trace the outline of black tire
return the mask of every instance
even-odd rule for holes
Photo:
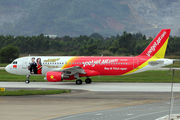
[[[26,80],[25,83],[28,84],[31,82],[28,80]]]
[[[89,78],[88,78],[85,80],[86,84],[91,84],[92,80]]]
[[[76,80],[76,84],[79,85],[83,84],[82,83],[82,81],[83,80],[80,79]]]

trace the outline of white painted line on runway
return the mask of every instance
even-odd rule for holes
[[[141,117],[154,114],[161,113],[168,111],[170,110],[162,110],[164,111],[154,112],[146,114],[139,115],[129,118],[123,120],[130,120]],[[173,109],[176,110],[180,110],[180,109]]]
[[[161,117],[157,119],[154,120],[157,120],[164,119],[166,117],[170,115],[166,115],[166,116]]]
[[[135,115],[133,114],[126,114],[129,116]]]
[[[97,115],[104,115],[101,113],[96,113],[98,114],[94,114]]]

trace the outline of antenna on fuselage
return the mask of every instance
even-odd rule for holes
[[[29,56],[31,56],[30,53]]]
[[[101,58],[103,55],[102,53]]]

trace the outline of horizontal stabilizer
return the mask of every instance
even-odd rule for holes
[[[159,64],[163,64],[165,62],[163,61],[152,61],[148,62],[149,65],[154,66]]]

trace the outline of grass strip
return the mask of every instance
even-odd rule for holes
[[[71,91],[69,90],[17,90],[11,91],[8,90],[4,91],[0,91],[0,96],[18,96],[33,95],[44,95],[57,94],[68,93]]]
[[[180,61],[175,61],[173,64],[166,66],[163,67],[180,67]]]
[[[0,63],[0,67],[5,67],[10,63]]]

